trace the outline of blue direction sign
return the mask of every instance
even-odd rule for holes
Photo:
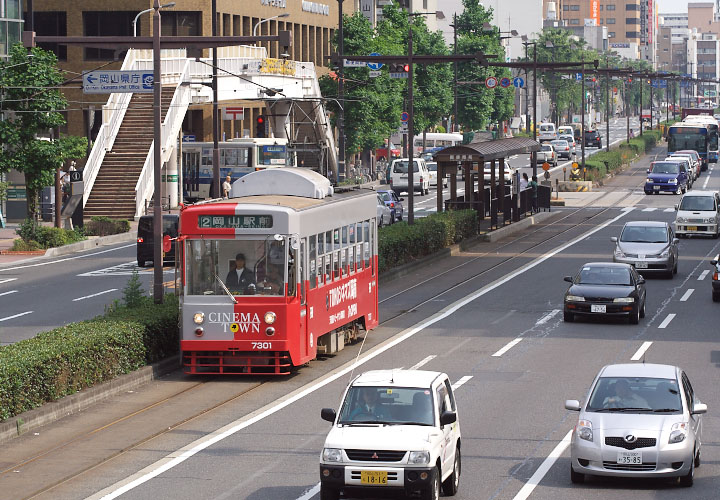
[[[105,70],[98,70],[83,73],[83,92],[91,94],[122,93],[149,93],[153,92],[153,71],[143,70],[115,71]]]
[[[401,115],[401,121],[404,122],[408,122],[409,118],[409,116],[408,112],[402,112]]]
[[[379,70],[385,65],[382,63],[372,63],[368,62],[367,65],[368,69],[376,71]],[[368,54],[371,56],[380,56],[381,54],[373,52],[374,53]]]
[[[513,79],[513,83],[514,87],[519,88],[523,88],[524,86],[524,79],[521,77],[516,77]]]
[[[576,81],[582,81],[582,73],[576,73],[575,77]]]

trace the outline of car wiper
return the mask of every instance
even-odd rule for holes
[[[365,420],[363,421],[347,421],[339,422],[339,424],[352,426],[353,425],[366,425],[370,424],[381,425],[386,425],[386,423],[381,421],[369,420]]]
[[[654,409],[651,411],[658,413],[666,413],[679,412],[680,410],[681,409],[673,408],[662,408],[660,409]]]
[[[631,407],[625,407],[623,408],[603,408],[595,410],[589,410],[587,411],[602,412],[617,412],[640,411],[653,411],[649,408]]]
[[[387,425],[409,425],[428,426],[434,426],[434,424],[430,424],[425,422],[406,422],[402,421],[404,422],[388,422]]]
[[[229,290],[224,283],[217,274],[218,273],[213,273],[217,281],[218,281],[225,292],[231,299],[233,303],[237,304],[237,301],[233,295]]]

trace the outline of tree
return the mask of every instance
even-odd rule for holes
[[[14,169],[25,174],[28,218],[35,219],[37,215],[37,199],[41,188],[53,184],[55,172],[67,159],[84,157],[88,143],[84,137],[67,136],[46,140],[37,137],[65,124],[65,117],[59,112],[67,108],[67,101],[58,88],[63,82],[63,78],[57,66],[57,59],[54,53],[36,47],[31,50],[32,58],[20,43],[12,48],[8,61],[0,64],[0,86],[4,91],[2,97],[2,108],[5,114],[4,120],[0,122],[0,141],[4,146],[0,152],[0,174]]]

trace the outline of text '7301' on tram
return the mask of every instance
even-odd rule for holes
[[[230,199],[203,202],[181,208],[181,221],[183,297],[181,303],[181,348],[185,373],[246,374],[288,374],[292,368],[314,359],[317,355],[336,352],[357,337],[359,330],[369,330],[378,326],[376,192],[358,189],[348,193],[334,193],[329,181],[316,172],[297,168],[276,168],[251,173],[234,182]]]

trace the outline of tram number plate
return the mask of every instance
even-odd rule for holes
[[[380,485],[387,485],[387,471],[361,471],[361,484]]]
[[[627,465],[642,465],[642,452],[618,452],[617,457],[617,463]]]
[[[255,350],[268,350],[272,348],[272,343],[270,342],[252,342],[252,348]]]

